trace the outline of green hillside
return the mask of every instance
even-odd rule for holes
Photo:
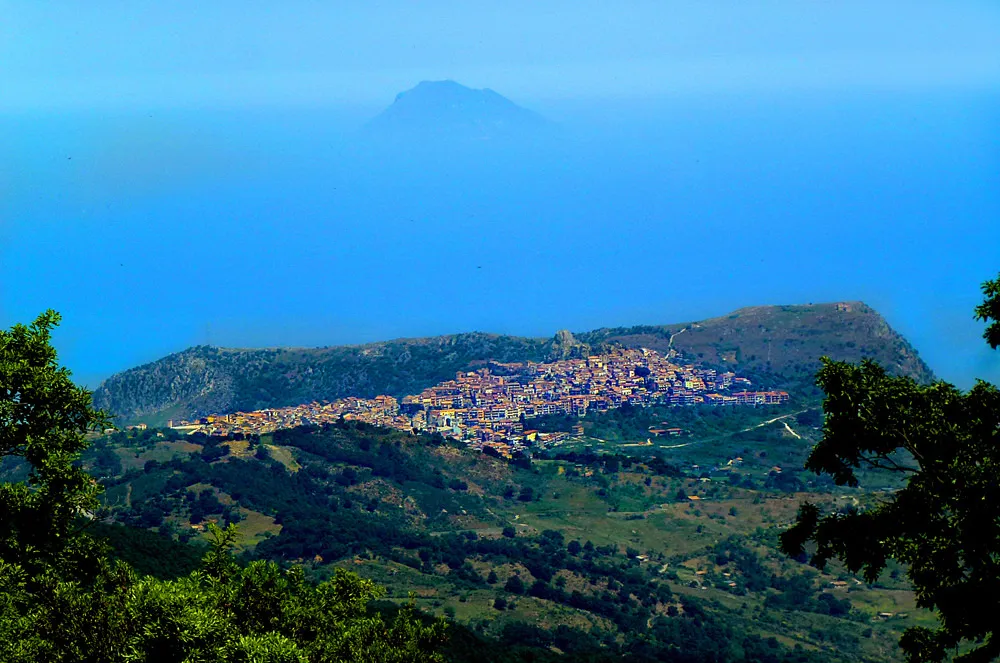
[[[878,496],[838,487],[796,469],[819,434],[809,414],[788,407],[731,413],[732,420],[717,420],[717,410],[691,408],[684,423],[691,433],[680,442],[647,445],[629,432],[642,429],[626,421],[650,411],[613,412],[621,439],[602,442],[592,438],[527,459],[506,460],[460,448],[436,436],[416,436],[360,424],[292,429],[256,440],[220,440],[198,435],[183,437],[171,430],[120,433],[98,440],[85,461],[106,487],[105,502],[114,521],[192,543],[203,540],[206,522],[237,522],[244,534],[241,546],[248,557],[303,564],[316,578],[327,578],[337,566],[347,568],[389,587],[389,600],[401,605],[412,592],[421,610],[457,621],[470,652],[454,651],[452,660],[473,660],[476,642],[501,643],[494,660],[531,660],[562,651],[570,660],[673,660],[677,660],[880,661],[896,659],[894,642],[903,628],[929,618],[914,608],[913,594],[892,572],[873,587],[834,567],[822,574],[777,552],[777,529],[791,521],[802,498],[830,505],[860,503]],[[613,422],[587,418],[594,430],[609,431]],[[141,559],[119,533],[124,557]],[[528,658],[513,658],[519,646]]]
[[[293,405],[305,402],[349,396],[369,397],[382,393],[400,397],[453,377],[455,372],[480,366],[489,361],[538,361],[575,352],[598,351],[607,344],[648,347],[655,350],[678,349],[688,361],[725,367],[744,374],[766,375],[769,383],[794,387],[811,383],[820,355],[853,362],[869,356],[898,373],[929,381],[933,375],[911,346],[871,307],[856,302],[799,306],[770,306],[741,309],[729,315],[693,323],[597,330],[573,335],[562,331],[549,340],[475,333],[420,339],[405,339],[363,345],[308,349],[233,349],[199,346],[112,376],[95,391],[94,403],[126,420],[141,420],[153,424],[205,414]]]

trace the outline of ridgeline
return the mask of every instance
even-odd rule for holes
[[[820,356],[855,362],[869,357],[893,372],[927,382],[935,377],[913,347],[874,310],[860,301],[796,306],[766,306],[743,308],[728,315],[692,323],[609,328],[574,334],[562,331],[549,339],[517,337],[476,332],[419,339],[403,339],[359,345],[316,348],[231,349],[208,346],[194,347],[110,377],[94,392],[94,404],[109,411],[123,421],[140,420],[153,424],[212,413],[286,406],[317,400],[331,400],[347,396],[371,397],[382,393],[401,397],[453,377],[456,372],[485,366],[487,362],[537,361],[591,352],[613,345],[661,350],[676,349],[688,361],[766,378],[772,385],[795,389],[811,384]]]

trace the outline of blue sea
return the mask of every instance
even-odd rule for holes
[[[65,316],[55,343],[79,380],[92,386],[114,372],[202,343],[226,346],[328,345],[476,330],[538,336],[610,326],[695,320],[750,305],[862,300],[879,310],[916,347],[938,376],[968,388],[977,376],[1000,383],[1000,353],[988,351],[972,315],[981,282],[1000,273],[1000,97],[949,89],[907,94],[879,91],[762,96],[714,95],[674,98],[523,103],[552,120],[559,129],[547,141],[465,147],[412,143],[369,145],[359,129],[379,108],[138,110],[119,113],[6,114],[0,117],[0,326],[26,321],[50,307]]]

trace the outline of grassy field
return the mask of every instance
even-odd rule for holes
[[[196,444],[181,440],[181,441],[161,441],[150,447],[118,447],[114,452],[120,457],[124,470],[141,470],[148,461],[153,460],[163,463],[167,462],[174,458],[192,453],[202,452],[202,445]]]
[[[269,536],[277,536],[283,527],[275,523],[275,518],[242,507],[239,512],[244,518],[239,524],[240,537],[237,542],[237,546],[242,550],[252,549],[260,540]]]

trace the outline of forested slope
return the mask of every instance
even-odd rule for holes
[[[883,586],[863,585],[837,569],[823,575],[777,552],[777,531],[793,518],[800,497],[788,491],[811,490],[810,499],[829,504],[866,497],[862,492],[819,483],[793,469],[812,442],[787,434],[781,422],[732,436],[728,442],[674,450],[632,446],[552,451],[535,459],[503,459],[459,447],[437,436],[414,435],[348,422],[336,425],[288,430],[260,439],[221,439],[166,430],[119,433],[98,441],[85,463],[106,487],[105,503],[114,519],[131,527],[150,528],[176,540],[198,541],[207,522],[236,523],[244,534],[241,544],[248,557],[302,565],[319,580],[340,566],[387,585],[391,602],[399,604],[413,591],[420,609],[458,621],[469,646],[499,641],[494,660],[542,660],[551,647],[571,655],[567,660],[796,661],[884,661],[902,626],[914,624],[913,598],[903,581],[887,577]],[[812,439],[817,432],[791,418],[797,434]],[[875,615],[888,609],[910,615],[879,622]],[[723,461],[738,454],[745,458],[737,467]],[[761,411],[756,418],[771,419],[776,413]],[[456,651],[455,661],[476,658]]]

